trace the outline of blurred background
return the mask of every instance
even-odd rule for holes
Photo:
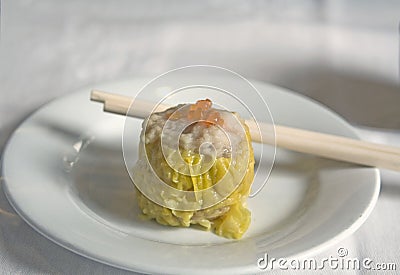
[[[207,64],[221,66],[235,71],[248,78],[270,82],[309,96],[328,106],[353,123],[366,126],[400,130],[399,39],[400,2],[395,0],[379,1],[310,0],[306,1],[164,1],[160,0],[140,1],[101,1],[3,0],[1,8],[1,32],[0,81],[1,87],[0,116],[7,118],[0,127],[7,127],[4,123],[13,125],[31,111],[50,99],[75,90],[83,86],[137,76],[154,76],[177,67],[195,64]]]

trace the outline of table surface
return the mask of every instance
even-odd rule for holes
[[[89,1],[7,0],[1,2],[0,103],[0,151],[4,149],[7,140],[19,123],[33,111],[50,100],[88,85],[136,76],[154,76],[177,67],[194,64],[210,64],[229,68],[247,77],[280,85],[302,93],[326,104],[355,125],[364,139],[400,146],[400,91],[398,81],[399,57],[398,12],[400,5],[395,1],[386,1],[384,7],[377,1],[298,1],[289,5],[286,1],[160,1]],[[30,228],[14,211],[1,190],[0,198],[0,274],[133,274],[79,256],[49,241]],[[394,262],[400,270],[400,237],[400,173],[382,171],[382,186],[378,202],[370,217],[358,231],[338,244],[316,256],[317,260],[337,256],[338,248],[347,248],[351,257],[369,258],[376,263]],[[323,272],[333,274],[341,272],[328,269]],[[349,270],[349,274],[361,272]]]

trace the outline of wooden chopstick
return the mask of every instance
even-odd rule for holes
[[[392,170],[400,171],[400,148],[384,145],[338,136],[294,128],[274,124],[275,130],[275,146],[295,151],[314,155],[331,159]],[[104,111],[122,115],[126,115],[143,119],[149,115],[153,108],[154,104],[146,101],[135,99],[136,103],[136,108],[130,111],[129,107],[133,99],[130,97],[94,90],[91,93],[91,100],[104,103]],[[274,139],[267,130],[271,125],[263,123],[246,120],[246,123],[249,127],[253,142],[272,144],[274,143]],[[158,105],[155,111],[162,111],[170,106],[165,105]]]

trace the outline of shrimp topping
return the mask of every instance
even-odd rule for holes
[[[182,110],[175,111],[174,113],[168,113],[168,118],[173,120],[177,120],[184,117],[191,121],[200,121],[196,123],[206,126],[204,127],[209,127],[214,124],[216,125],[223,126],[224,122],[223,118],[222,118],[220,113],[216,110],[212,108],[212,102],[209,98],[204,100],[198,100],[195,104],[191,104],[189,108],[185,108]]]

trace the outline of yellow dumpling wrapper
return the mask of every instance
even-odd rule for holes
[[[188,227],[193,224],[199,225],[207,230],[211,230],[222,237],[234,239],[240,239],[247,230],[251,221],[251,213],[246,207],[246,202],[254,176],[254,157],[249,130],[247,126],[243,123],[249,150],[249,152],[245,152],[248,157],[247,167],[245,167],[245,173],[237,187],[230,195],[220,202],[210,207],[204,209],[193,211],[183,211],[173,210],[159,205],[150,200],[137,189],[137,195],[138,203],[144,217],[155,220],[159,223],[164,225]],[[185,175],[176,171],[169,166],[160,149],[160,140],[152,143],[146,144],[146,152],[141,152],[146,154],[150,163],[158,176],[167,184],[179,190],[190,191],[195,191],[207,189],[217,183],[222,177],[227,176],[235,180],[235,176],[231,175],[237,167],[230,167],[231,161],[231,157],[218,157],[208,171],[200,175]],[[197,153],[182,150],[180,153],[187,164],[196,164],[201,160],[201,156]],[[207,200],[204,197],[198,199]]]

